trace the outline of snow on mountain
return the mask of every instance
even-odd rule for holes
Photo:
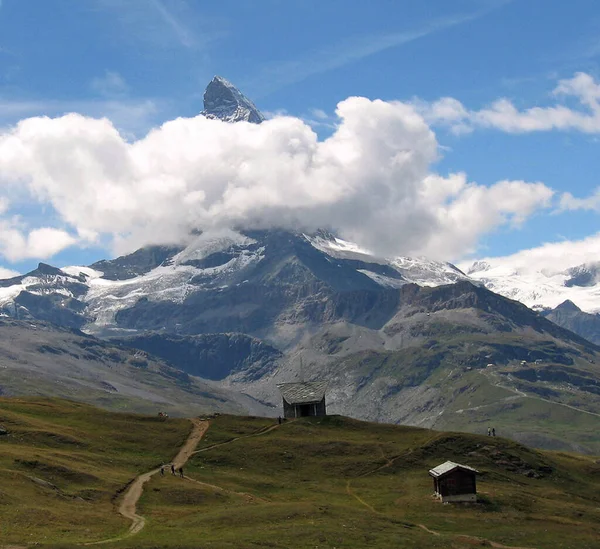
[[[0,308],[7,305],[11,304],[14,300],[20,293],[22,291],[26,289],[26,285],[22,283],[18,283],[8,287],[0,287]]]
[[[172,262],[176,264],[185,264],[191,261],[199,261],[213,254],[225,251],[235,246],[240,247],[248,246],[256,243],[256,241],[238,232],[228,229],[224,229],[216,232],[204,232],[199,235],[185,248],[179,253],[173,257]]]
[[[224,78],[216,75],[206,88],[204,95],[204,109],[202,113],[206,118],[217,119],[228,122],[237,122],[244,121],[257,124],[263,122],[265,119],[264,115],[258,110],[254,103],[245,96],[232,84]]]
[[[364,270],[360,270],[381,285],[389,287],[397,287],[404,283],[413,283],[423,286],[437,286],[445,284],[451,284],[463,280],[468,280],[470,278],[453,265],[449,263],[436,261],[421,257],[417,258],[400,257],[392,258],[383,258],[375,256],[369,251],[360,247],[353,243],[338,238],[334,235],[325,231],[320,231],[313,235],[303,235],[314,247],[331,256],[340,259],[356,260],[390,266],[401,274],[403,281],[397,280]]]
[[[89,290],[83,299],[88,305],[88,314],[93,320],[92,325],[87,326],[90,332],[95,332],[113,326],[115,322],[115,315],[121,310],[131,307],[142,298],[150,298],[155,301],[165,300],[180,304],[194,288],[189,282],[198,271],[195,267],[175,266],[158,267],[145,275],[125,280],[107,280],[103,278],[95,278],[89,281]]]
[[[104,273],[100,271],[84,266],[67,266],[60,269],[63,272],[74,277],[81,277],[82,275],[90,280],[93,279],[102,277]]]
[[[584,311],[594,313],[600,311],[600,263],[592,263],[574,266],[567,269],[536,269],[535,264],[530,266],[521,263],[517,266],[511,263],[510,258],[499,258],[478,261],[469,266],[463,265],[464,270],[469,277],[482,283],[490,290],[523,303],[531,308],[538,309],[554,308],[568,299]]]
[[[469,280],[468,276],[451,263],[435,261],[422,257],[416,258],[398,257],[390,260],[390,264],[400,272],[407,281],[422,286],[437,286],[447,284],[452,284],[460,281]]]
[[[139,250],[128,256],[96,263],[111,274],[105,274],[101,269],[79,266],[71,266],[60,269],[42,264],[36,270],[21,277],[0,281],[0,313],[21,316],[26,315],[34,295],[35,308],[52,309],[56,315],[67,309],[71,312],[70,323],[92,333],[101,333],[116,328],[118,312],[134,307],[141,299],[156,303],[182,304],[190,295],[200,291],[215,292],[244,284],[268,253],[276,265],[273,254],[277,254],[268,231],[253,231],[252,236],[231,230],[200,233],[184,248],[167,248],[146,254]],[[344,267],[337,276],[353,278],[352,272],[366,276],[383,288],[397,288],[411,282],[424,286],[436,286],[469,279],[451,264],[422,259],[400,258],[387,259],[375,256],[351,242],[340,239],[325,231],[319,231],[313,235],[283,232],[289,242],[307,242],[319,253],[343,263]],[[271,252],[266,251],[267,242],[271,242]]]
[[[70,298],[78,297],[86,291],[85,281],[87,276],[83,274],[71,274],[41,262],[36,269],[27,274],[7,279],[0,280],[0,307],[11,304],[14,300],[22,291],[26,291],[34,295],[59,295]]]

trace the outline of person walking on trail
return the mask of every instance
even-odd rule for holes
[[[180,467],[179,469],[180,477],[183,478],[184,478],[184,474],[183,467]]]
[[[282,420],[281,416],[278,416],[278,424],[280,425],[282,424]]]
[[[164,476],[164,471],[165,467],[163,463],[160,468],[160,472],[161,476]]]
[[[174,464],[171,464],[171,471],[173,476],[175,476],[176,475],[175,468]]]
[[[496,435],[496,433],[495,428],[492,428],[492,436],[495,437]]]
[[[491,436],[492,432],[492,431],[491,427],[488,427],[487,431],[487,435],[490,436]]]

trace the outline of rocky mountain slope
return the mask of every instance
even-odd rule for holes
[[[556,324],[572,331],[578,334],[592,342],[600,345],[600,313],[591,314],[584,312],[571,301],[567,300],[553,309],[541,310],[541,314]]]
[[[86,335],[76,330],[61,327],[41,321],[22,321],[0,317],[0,396],[38,395],[77,399],[111,409],[143,412],[154,414],[164,411],[170,414],[188,415],[217,410],[236,410],[240,413],[251,409],[260,414],[269,413],[268,408],[238,393],[220,389],[182,371],[141,350],[124,348]]]
[[[134,331],[161,330],[175,334],[193,334],[215,332],[261,333],[286,311],[296,315],[325,319],[328,313],[325,299],[338,292],[361,290],[385,291],[410,283],[434,286],[468,278],[451,264],[407,258],[385,259],[372,256],[326,232],[310,235],[280,230],[257,231],[206,233],[199,235],[186,247],[149,247],[117,259],[97,262],[90,267],[68,267],[59,269],[43,264],[30,273],[0,282],[0,313],[21,319],[39,318],[99,335],[112,335]]]
[[[215,76],[206,89],[204,95],[204,109],[201,113],[208,118],[214,118],[230,122],[238,122],[243,121],[253,123],[260,123],[264,121],[265,117],[249,99],[242,94],[239,90],[223,77]]]

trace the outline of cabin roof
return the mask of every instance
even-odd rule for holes
[[[457,469],[461,469],[463,470],[472,472],[476,474],[480,472],[471,467],[464,465],[459,464],[451,461],[446,461],[446,462],[430,470],[429,473],[432,476],[438,478],[447,474]]]
[[[277,386],[286,402],[291,405],[298,404],[305,404],[319,402],[324,398],[327,386],[327,382],[319,381],[321,382],[308,382],[290,383],[278,384]]]

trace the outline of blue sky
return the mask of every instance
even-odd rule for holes
[[[2,0],[0,10],[0,124],[8,131],[17,121],[40,115],[55,117],[70,112],[110,119],[129,143],[144,137],[151,128],[178,117],[193,117],[202,109],[202,91],[215,73],[232,81],[266,113],[283,113],[306,120],[323,140],[334,132],[336,104],[351,96],[431,105],[441,98],[454,98],[470,112],[478,112],[504,97],[518,110],[561,105],[578,112],[588,110],[574,94],[553,94],[559,83],[581,73],[599,83],[600,39],[600,4],[593,0],[550,2],[543,0],[374,0],[368,3],[350,0],[276,0],[201,2],[186,0]],[[507,131],[500,123],[481,122],[470,114],[464,131],[452,121],[428,118],[442,154],[430,169],[445,176],[453,172],[465,172],[469,181],[488,187],[501,180],[541,182],[555,192],[552,203],[532,210],[519,224],[501,223],[476,235],[477,247],[465,248],[465,255],[506,255],[551,241],[577,240],[597,233],[600,202],[592,200],[598,182],[600,128],[582,131],[578,124],[534,130]],[[77,230],[56,206],[56,197],[51,200],[33,192],[20,196],[13,186],[4,214],[6,231],[9,227],[25,233],[35,227],[54,227],[72,234]],[[87,263],[116,253],[103,245],[111,239],[101,231],[95,239],[65,247],[52,257],[38,246],[29,246],[31,251],[0,256],[0,267],[23,272],[42,260],[58,265]],[[564,192],[588,202],[561,209],[559,205]]]

